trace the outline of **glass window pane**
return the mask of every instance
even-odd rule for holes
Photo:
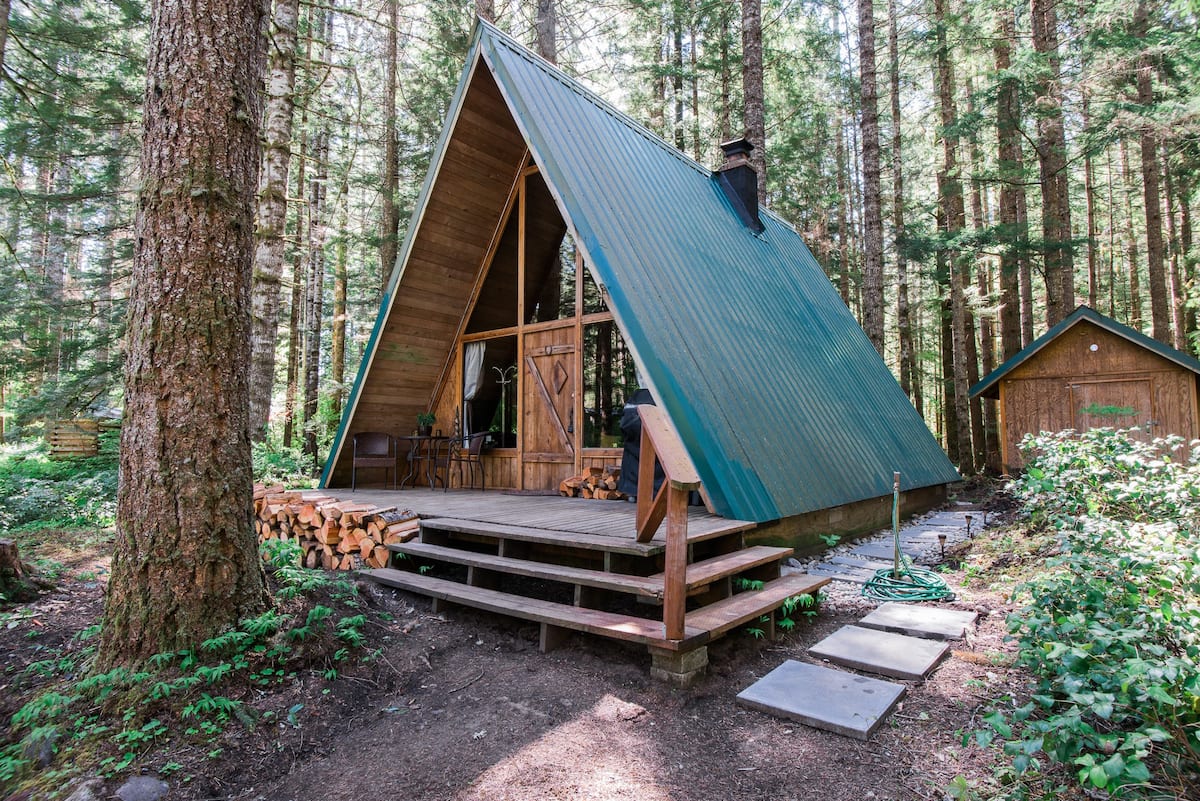
[[[638,388],[634,362],[614,321],[585,325],[583,331],[584,417],[584,447],[620,447],[623,442],[620,421],[625,402]]]

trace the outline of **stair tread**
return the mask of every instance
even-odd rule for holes
[[[776,608],[786,599],[797,594],[813,593],[830,582],[830,578],[801,574],[794,574],[766,583],[761,590],[741,592],[723,600],[688,613],[686,617],[687,629],[695,628],[707,632],[709,636],[716,636]]]
[[[686,584],[688,590],[711,583],[717,579],[788,557],[794,552],[792,548],[765,546],[750,546],[743,549],[689,564],[686,573]],[[665,573],[658,573],[650,577],[661,581],[665,579]]]
[[[664,627],[661,621],[573,606],[462,584],[457,582],[389,568],[360,571],[360,575],[378,583],[489,611],[618,639],[671,649],[688,649],[697,641],[705,639],[705,631],[689,628],[683,641],[669,641],[664,638]]]
[[[501,524],[454,518],[428,518],[422,520],[423,528],[488,536],[497,538],[612,552],[641,556],[655,555],[664,551],[665,543],[656,541],[646,544],[637,543],[632,530],[627,538],[506,524]]]
[[[645,577],[567,566],[480,553],[419,542],[409,542],[388,546],[391,551],[466,565],[499,570],[506,573],[583,585],[661,599],[663,592],[663,577]]]
[[[665,541],[661,531],[648,543],[637,543],[633,529],[626,534],[617,535],[583,532],[444,517],[431,517],[422,520],[422,527],[454,532],[475,534],[500,538],[642,556],[659,554],[665,550]],[[688,542],[692,543],[738,533],[753,527],[753,523],[728,519],[723,525],[689,528]]]

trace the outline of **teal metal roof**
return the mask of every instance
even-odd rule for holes
[[[1000,365],[970,389],[970,395],[974,397],[982,394],[991,397],[996,397],[998,383],[1004,376],[1036,354],[1049,343],[1079,322],[1085,320],[1150,351],[1195,373],[1200,375],[1200,361],[1187,354],[1151,338],[1141,332],[1120,323],[1085,306],[1081,305],[1065,318],[1016,354]]]
[[[471,69],[489,69],[615,317],[651,391],[676,428],[719,515],[763,522],[891,494],[893,471],[900,471],[904,490],[957,481],[958,474],[797,233],[781,219],[764,210],[759,213],[766,230],[757,234],[744,226],[710,170],[688,158],[588,90],[486,23],[480,23],[446,131],[455,124]],[[402,254],[389,289],[404,268]],[[342,432],[353,409],[348,405]]]
[[[959,476],[797,233],[774,214],[761,213],[765,231],[757,235],[744,226],[711,173],[494,28],[480,24],[477,44],[587,260],[656,398],[674,423],[719,514],[762,522],[891,493],[892,471],[900,470],[904,489],[956,481]]]

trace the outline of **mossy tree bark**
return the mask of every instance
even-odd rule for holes
[[[249,425],[250,290],[254,203],[259,163],[260,88],[263,77],[265,4],[259,0],[161,0],[153,5],[140,168],[143,182],[135,226],[136,248],[131,285],[115,555],[106,603],[99,668],[140,663],[154,653],[192,645],[265,606],[267,599],[251,521],[252,488]]]

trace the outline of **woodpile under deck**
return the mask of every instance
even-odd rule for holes
[[[646,645],[654,658],[653,672],[657,677],[683,684],[695,677],[707,662],[706,644],[735,628],[767,617],[762,627],[772,632],[775,611],[790,596],[815,593],[829,578],[809,575],[781,576],[781,565],[792,549],[745,545],[743,534],[755,524],[716,517],[696,507],[688,510],[686,573],[683,582],[688,600],[683,638],[667,638],[663,619],[665,532],[661,529],[647,543],[636,542],[634,505],[620,502],[463,492],[423,492],[380,493],[360,491],[344,497],[411,508],[422,517],[420,539],[388,546],[394,555],[391,567],[362,571],[363,576],[380,584],[431,597],[437,610],[449,602],[539,623],[541,650],[553,649],[571,630]]]

